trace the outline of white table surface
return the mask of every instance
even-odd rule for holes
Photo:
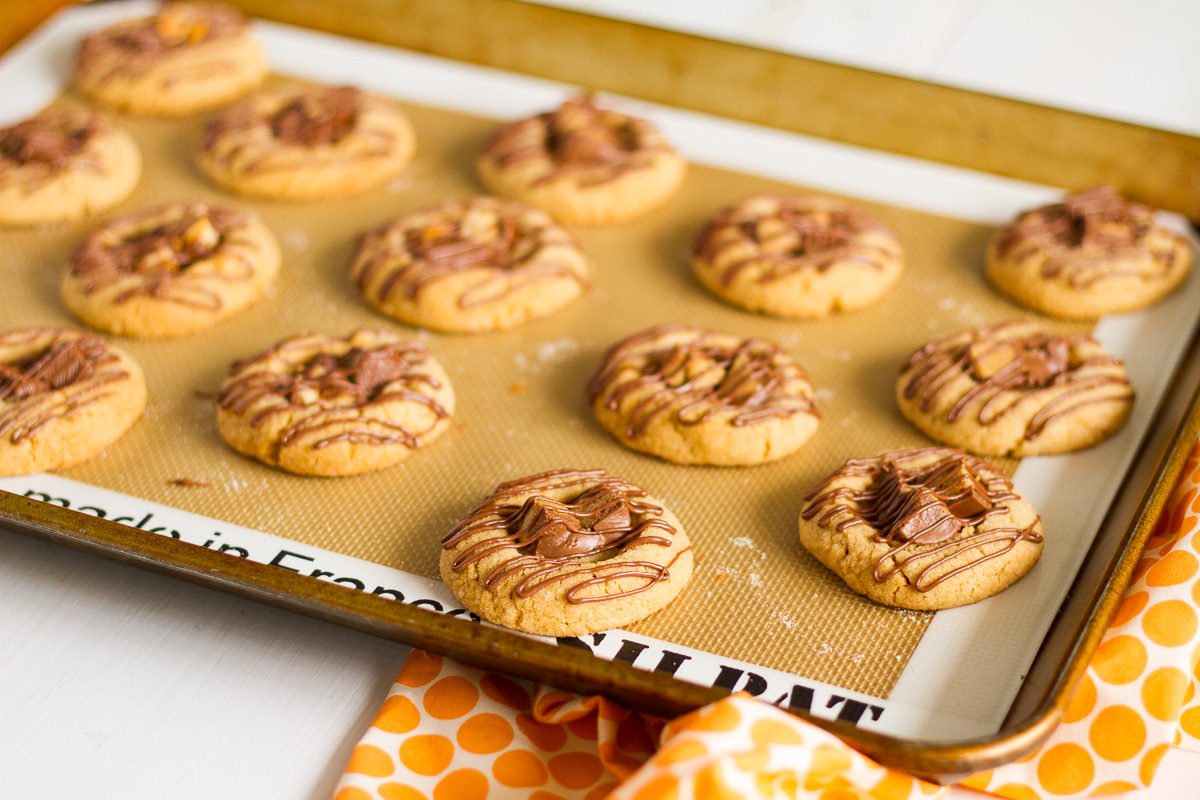
[[[405,647],[0,530],[0,798],[224,798],[328,799],[351,750],[376,711],[407,651]],[[1200,24],[1200,3],[1183,0],[941,0],[744,0],[738,3],[699,0],[555,0],[561,5],[935,81],[1200,135],[1200,50],[1192,43]],[[1194,798],[1200,755],[1171,750],[1152,791],[1128,797]],[[954,799],[978,796],[959,789]]]

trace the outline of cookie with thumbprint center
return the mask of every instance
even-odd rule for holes
[[[775,343],[759,338],[749,338],[683,325],[662,325],[637,333],[610,348],[587,386],[590,404],[600,424],[625,446],[681,464],[752,465],[784,457],[800,447],[815,433],[819,420],[813,387],[800,364]]]
[[[262,90],[211,117],[206,125],[198,165],[217,184],[239,193],[282,200],[313,200],[361,193],[389,181],[411,160],[415,147],[415,134],[407,117],[395,101],[351,87],[292,87]]]
[[[988,279],[999,292],[1036,311],[1060,318],[1087,319],[1144,308],[1157,302],[1180,286],[1189,273],[1193,258],[1192,249],[1184,237],[1158,223],[1151,208],[1124,200],[1113,186],[1099,186],[1021,214],[1011,226],[996,233],[989,244],[985,262]]]
[[[135,189],[141,174],[141,155],[132,137],[107,119],[81,106],[63,104],[53,107],[15,125],[0,129],[0,224],[31,225],[71,220],[110,208],[125,199]]]
[[[84,38],[76,56],[73,81],[79,91],[104,105],[130,113],[155,116],[180,116],[219,107],[249,92],[265,80],[268,65],[262,48],[253,35],[249,22],[235,7],[213,2],[166,2],[150,17],[124,21]]]
[[[491,192],[541,208],[567,225],[601,225],[634,219],[664,203],[680,188],[687,166],[655,126],[648,121],[597,106],[591,94],[567,100],[559,109],[501,126],[486,141],[476,165],[481,179]]]
[[[443,580],[463,605],[486,620],[515,629],[546,636],[576,636],[631,624],[661,609],[676,598],[691,577],[693,566],[692,547],[682,525],[668,509],[638,486],[600,470],[563,469],[500,484],[479,506],[465,516],[442,540],[440,569]]]
[[[71,466],[93,457],[120,438],[132,426],[146,405],[146,386],[141,368],[130,356],[98,336],[71,328],[31,327],[0,332],[0,475],[23,475]]]
[[[1001,592],[1029,572],[1041,556],[1043,541],[1041,518],[997,468],[958,449],[934,447],[888,452],[872,458],[852,459],[807,492],[798,527],[802,545],[854,591],[884,605],[917,610],[938,610],[973,603]]]
[[[898,239],[886,226],[845,202],[811,195],[766,194],[753,196],[720,212],[698,233],[693,244],[692,267],[698,278],[712,293],[730,303],[749,310],[786,318],[818,318],[839,312],[858,309],[873,303],[893,284],[902,270],[903,254]]]
[[[253,304],[264,295],[279,271],[280,253],[272,234],[252,214],[231,208],[195,203],[177,203],[120,216],[89,234],[74,251],[59,290],[70,311],[90,326],[115,334],[136,337],[176,337],[202,330]]]
[[[1085,333],[1062,336],[1049,333],[1032,321],[1016,321],[977,328],[932,341],[913,353],[902,369],[897,384],[897,402],[903,415],[934,440],[981,454],[1021,456],[1070,452],[1094,445],[1121,429],[1131,412],[1135,394],[1122,361]]]
[[[351,475],[395,465],[442,435],[450,423],[455,399],[447,374],[422,343],[404,340],[388,331],[361,329],[343,338],[307,333],[287,338],[258,355],[233,364],[217,398],[217,426],[228,444],[240,453],[296,474],[334,476]]]
[[[353,278],[365,298],[380,311],[405,323],[444,331],[475,332],[505,329],[551,314],[580,295],[588,286],[586,260],[575,237],[541,211],[511,200],[485,196],[451,201],[410,215],[362,236],[350,267]]]

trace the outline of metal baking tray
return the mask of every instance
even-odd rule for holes
[[[817,62],[505,0],[456,0],[408,3],[402,25],[381,0],[359,0],[347,4],[285,7],[242,2],[249,13],[508,69],[793,131],[1058,185],[1112,181],[1137,199],[1195,217],[1199,214],[1179,175],[1200,173],[1200,141],[1185,137]],[[580,641],[550,644],[359,591],[291,571],[296,560],[269,566],[26,497],[0,492],[0,522],[16,530],[336,623],[577,691],[603,692],[627,704],[665,714],[678,714],[739,687],[755,690],[752,652],[703,686],[671,677],[670,659],[637,660],[643,639],[596,659]],[[1072,573],[1076,576],[1028,669],[996,729],[982,735],[959,735],[949,730],[934,737],[903,738],[871,729],[873,708],[860,692],[806,694],[803,680],[777,702],[833,731],[882,762],[945,781],[1027,754],[1052,730],[1101,635],[1200,427],[1200,408],[1194,395],[1200,376],[1200,355],[1190,346],[1175,375],[1158,375],[1162,399],[1157,416],[1146,409],[1142,436],[1128,451],[1123,477],[1094,538]],[[782,137],[815,160],[775,177],[855,194],[856,185],[839,183],[840,158],[855,169],[879,169],[883,186],[874,198],[881,209],[911,205],[897,186],[908,175],[932,176],[937,211],[948,214],[961,173],[849,151],[743,125],[738,131],[770,148]],[[1073,134],[1072,159],[1050,157],[1036,131],[1048,128]],[[19,56],[29,59],[65,46],[52,24],[26,42]],[[312,77],[348,81],[365,79],[360,62],[333,59],[337,66]],[[838,687],[866,680],[853,657],[819,685]],[[681,111],[674,116],[719,144],[727,130]],[[655,476],[680,469],[620,453],[611,458]],[[742,187],[735,173],[706,170],[702,179],[709,191],[725,182]],[[316,38],[302,44],[327,48],[322,55],[346,54],[345,41]],[[1129,153],[1156,154],[1150,162],[1174,165],[1174,174],[1145,169]],[[378,557],[351,541],[331,540],[325,546],[352,555]],[[447,121],[432,112],[417,121],[429,126],[477,125],[468,120]],[[980,630],[945,633],[960,648],[971,647]],[[876,668],[870,679],[895,690],[895,670]],[[512,117],[520,112],[498,99],[489,116]],[[301,31],[276,27],[272,39],[303,40]],[[923,639],[932,620],[917,614],[909,622]],[[514,342],[533,345],[553,333],[549,327]],[[723,566],[710,560],[710,588],[720,583]],[[111,3],[102,13],[132,13],[140,7]],[[679,219],[699,219],[701,204],[677,212]],[[950,297],[955,313],[968,320],[963,297]],[[739,312],[723,309],[712,313],[736,326]],[[527,383],[519,375],[509,393],[527,396]],[[453,70],[452,65],[415,60],[414,67]],[[232,522],[265,526],[252,513]],[[1025,197],[1030,190],[1013,183],[1011,195]],[[804,330],[791,342],[803,356]],[[482,494],[460,499],[459,514]],[[620,53],[642,57],[635,70]],[[584,343],[585,355],[608,342]],[[825,92],[834,85],[855,87],[855,91]],[[987,131],[990,145],[981,149],[979,131]],[[529,79],[495,78],[525,87]],[[796,103],[773,103],[777,96],[795,97]],[[843,351],[826,354],[830,362],[842,361]],[[772,184],[748,177],[745,187]],[[929,119],[943,120],[933,136]],[[528,102],[542,96],[534,84]],[[905,658],[929,658],[910,649]],[[840,452],[838,459],[866,453]],[[1009,187],[988,195],[1003,198]],[[789,331],[776,324],[776,338]],[[697,303],[717,303],[698,294]]]

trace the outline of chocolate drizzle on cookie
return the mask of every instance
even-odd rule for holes
[[[98,127],[95,118],[81,119],[78,124],[56,125],[52,118],[39,116],[0,131],[0,156],[18,166],[23,166],[35,163],[42,164],[52,170],[63,169],[75,155],[81,152],[97,131]]]
[[[713,218],[697,235],[693,244],[693,256],[710,264],[720,264],[723,254],[732,251],[738,255],[722,266],[718,281],[728,287],[743,272],[755,269],[758,283],[772,283],[804,271],[824,272],[835,266],[852,264],[879,271],[900,257],[900,248],[890,230],[864,213],[851,207],[815,202],[812,198],[780,195],[758,197],[726,209]]]
[[[346,340],[308,336],[286,340],[251,360],[233,363],[230,376],[217,398],[218,406],[239,415],[254,408],[248,422],[256,428],[283,415],[289,422],[278,434],[277,449],[304,444],[318,450],[340,442],[370,445],[402,445],[413,450],[421,445],[421,438],[450,414],[435,399],[417,388],[438,389],[443,385],[436,377],[420,368],[430,360],[428,350],[418,342],[385,343],[374,347],[345,346]],[[397,423],[365,414],[363,410],[400,402],[421,404],[431,412],[432,422],[426,430],[413,431]]]
[[[190,47],[240,34],[247,29],[249,22],[236,8],[220,3],[164,3],[158,13],[151,17],[121,23],[87,37],[81,43],[78,55],[78,70],[83,73],[101,73],[94,76],[99,83],[111,80],[118,75],[136,76],[143,74],[169,54]],[[192,71],[213,69],[215,65],[191,64]]]
[[[306,92],[298,96],[268,118],[268,122],[275,138],[281,142],[294,143],[309,147],[336,144],[354,129],[364,94],[354,87],[329,87]]]
[[[793,383],[808,380],[802,368],[774,343],[758,338],[730,342],[730,336],[679,325],[661,325],[636,334],[610,349],[588,384],[589,403],[603,402],[604,407],[615,411],[626,398],[650,389],[629,414],[626,436],[633,438],[642,434],[657,416],[670,413],[680,425],[697,425],[719,414],[728,414],[728,423],[740,427],[801,413],[819,415],[810,391],[799,391]],[[655,347],[653,343],[662,336],[669,342]]]
[[[12,361],[0,361],[0,437],[8,436],[13,445],[21,443],[55,420],[69,418],[84,408],[108,396],[107,385],[128,378],[127,372],[101,368],[119,360],[103,339],[89,334],[78,335],[68,329],[28,329],[0,335],[0,350],[26,347],[44,338],[46,344],[31,354]]]
[[[1048,278],[1062,277],[1073,289],[1084,290],[1103,280],[1125,277],[1139,277],[1148,281],[1160,278],[1168,272],[1175,258],[1175,249],[1169,245],[1161,249],[1152,247],[1147,235],[1156,228],[1151,209],[1143,205],[1127,202],[1113,186],[1103,185],[1066,197],[1063,202],[1045,206],[1022,214],[1013,225],[998,236],[995,250],[1000,257],[1010,257],[1020,260],[1036,253],[1046,253],[1041,269],[1042,275]],[[1130,259],[1142,258],[1141,263],[1131,264]]]
[[[95,114],[80,108],[66,108],[44,112],[8,128],[0,129],[0,187],[16,180],[30,184],[30,188],[65,170],[102,172],[101,162],[89,148],[90,143],[105,129],[104,123]]]
[[[481,578],[483,587],[495,592],[510,578],[520,577],[511,593],[523,598],[564,581],[572,582],[564,594],[568,603],[578,604],[608,600],[637,594],[670,579],[669,568],[685,549],[666,565],[647,561],[621,561],[612,559],[634,547],[646,545],[669,547],[675,528],[661,518],[662,508],[644,500],[646,492],[621,478],[607,476],[604,470],[564,470],[543,473],[498,485],[485,502],[465,517],[441,541],[447,551],[473,538],[455,557],[450,568],[457,573],[491,554],[502,553],[509,556]],[[629,578],[644,580],[633,588],[584,597],[586,589]],[[565,491],[571,498],[563,502],[545,495]]]
[[[535,159],[545,159],[552,168],[534,184],[549,182],[565,174],[580,174],[580,185],[589,186],[611,182],[626,172],[651,166],[656,155],[670,150],[649,122],[597,107],[590,93],[566,101],[559,109],[503,126],[494,132],[484,144],[483,153],[501,168],[511,167]]]
[[[339,144],[346,136],[359,130],[359,119],[367,100],[365,93],[355,87],[318,87],[293,94],[271,113],[265,114],[256,109],[254,97],[243,101],[211,118],[205,128],[204,149],[210,151],[225,137],[262,126],[268,130],[271,138],[281,143],[310,148]],[[377,132],[371,135],[385,136]]]
[[[915,351],[901,371],[910,372],[902,390],[904,399],[917,399],[919,409],[930,412],[952,383],[965,374],[975,383],[953,403],[945,417],[953,424],[970,408],[978,404],[977,421],[985,427],[1000,420],[1024,403],[1041,403],[1040,409],[1032,416],[1023,434],[1026,441],[1034,441],[1052,423],[1098,403],[1129,403],[1135,394],[1125,374],[1111,369],[1124,363],[1117,357],[1107,356],[1072,361],[1072,350],[1082,343],[1094,341],[1082,334],[1066,337],[1031,330],[1024,323],[1006,323],[936,340]]]
[[[125,285],[113,300],[119,304],[137,297],[151,297],[203,310],[218,311],[224,306],[220,294],[198,280],[182,280],[193,266],[214,259],[222,259],[222,268],[206,272],[203,280],[230,283],[250,281],[255,273],[255,265],[242,250],[257,247],[249,238],[238,234],[249,225],[249,216],[233,209],[194,203],[140,212],[120,218],[89,235],[71,256],[71,274],[83,280],[83,291],[89,294],[117,283]]]
[[[360,242],[353,273],[362,292],[381,274],[387,275],[374,293],[381,304],[398,291],[414,301],[428,284],[468,271],[484,269],[488,272],[464,290],[457,299],[458,308],[466,310],[498,303],[528,286],[565,277],[586,288],[587,283],[578,270],[546,253],[551,245],[578,247],[573,238],[544,215],[513,202],[484,197],[447,204],[422,216],[429,220],[416,226],[403,221],[367,233]]]
[[[1001,473],[985,462],[958,449],[933,447],[890,452],[872,459],[849,459],[838,471],[806,492],[802,519],[816,520],[819,527],[833,525],[838,534],[859,525],[872,528],[874,541],[888,545],[888,549],[874,564],[873,579],[881,584],[899,573],[916,591],[926,592],[952,577],[1011,551],[1020,541],[1041,542],[1037,518],[1027,526],[985,525],[989,518],[1009,514],[1008,502],[1019,499]],[[965,561],[947,570],[947,565],[966,556]],[[911,565],[915,575],[903,571]],[[842,485],[846,479],[852,479],[851,485]]]

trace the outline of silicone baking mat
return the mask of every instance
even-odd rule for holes
[[[758,175],[693,164],[677,197],[644,219],[618,226],[577,231],[592,268],[593,291],[553,316],[504,334],[446,335],[410,329],[377,314],[357,295],[347,270],[357,234],[443,199],[482,193],[473,168],[475,153],[496,120],[406,102],[419,141],[415,162],[385,187],[361,196],[303,205],[238,198],[211,185],[193,164],[204,120],[119,119],[137,140],[145,160],[143,182],[115,213],[175,200],[218,202],[255,210],[281,242],[284,269],[268,299],[206,332],[175,341],[119,341],[146,369],[150,398],[144,417],[102,456],[61,472],[62,476],[425,576],[436,577],[440,536],[498,482],[558,467],[601,467],[632,480],[666,502],[686,526],[699,559],[694,579],[677,601],[630,631],[879,697],[888,697],[905,671],[935,615],[893,609],[859,598],[799,546],[796,523],[804,491],[847,459],[929,442],[899,416],[893,398],[897,370],[910,352],[932,337],[1026,314],[990,291],[982,276],[982,252],[995,226],[913,209],[955,209],[961,194],[964,217],[1000,219],[1052,192],[830,145],[809,148],[800,138],[663,110],[656,113],[683,149],[719,162],[752,164]],[[327,479],[296,477],[239,456],[217,434],[213,396],[231,363],[301,330],[342,334],[362,325],[397,329],[426,342],[450,373],[458,398],[454,426],[446,436],[397,467],[358,477]],[[806,447],[779,462],[750,468],[681,467],[624,449],[594,422],[583,387],[610,343],[660,322],[680,322],[777,340],[806,366],[815,385],[823,422]],[[814,182],[893,202],[853,201],[896,231],[905,248],[906,268],[898,284],[868,310],[817,321],[787,321],[749,314],[709,296],[692,276],[687,260],[692,235],[717,210],[754,192],[809,190],[774,177],[810,174]],[[567,90],[540,82],[405,54],[416,72],[385,77],[367,62],[400,56],[393,51],[272,25],[263,26],[275,65],[330,82],[378,83],[400,99],[424,99],[440,86],[437,105],[474,108],[505,119],[544,109]],[[74,324],[56,290],[71,250],[98,219],[39,229],[0,230],[0,315],[4,325]],[[1026,592],[1020,599],[987,601],[1005,619],[987,635],[994,647],[1011,649],[1006,631],[1028,625],[1028,602],[1047,611],[1032,627],[1044,630],[1079,560],[1060,549],[1085,547],[1099,521],[1094,512],[1067,541],[1048,523],[1046,549],[1059,566],[1041,566],[1008,593]],[[1163,388],[1143,385],[1134,374],[1142,406],[1124,435],[1087,455],[1040,460],[1052,476],[1106,462],[1095,483],[1100,497],[1110,497]],[[1184,298],[1160,307],[1160,318],[1134,314],[1114,326],[1112,337],[1132,348],[1153,348],[1159,327],[1189,328],[1195,319]],[[928,661],[975,640],[961,635],[922,657]],[[1157,348],[1169,362],[1187,336]],[[1045,322],[1053,330],[1086,330],[1086,325]],[[641,112],[642,105],[616,99],[610,103]],[[1005,688],[993,705],[1006,709]]]

